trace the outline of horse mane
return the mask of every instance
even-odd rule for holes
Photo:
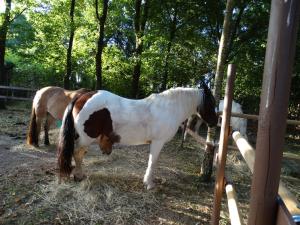
[[[217,124],[218,118],[215,113],[216,102],[214,97],[211,91],[206,84],[202,81],[201,83],[200,81],[200,88],[202,88],[202,92],[200,97],[201,99],[200,105],[198,106],[198,110],[202,118],[207,122],[208,126],[214,126]]]
[[[155,94],[155,96],[160,96],[166,98],[164,97],[174,98],[178,98],[179,96],[183,96],[185,97],[193,95],[192,93],[194,93],[198,92],[198,89],[196,88],[189,88],[181,87],[177,87],[175,88],[171,88],[162,92],[158,94]]]
[[[216,105],[216,103],[215,99],[211,91],[204,81],[202,80],[200,80],[200,88],[204,89],[203,90],[203,94],[201,95],[202,101],[205,104],[200,104],[200,110],[204,111],[205,107],[211,107],[211,105],[214,109]]]

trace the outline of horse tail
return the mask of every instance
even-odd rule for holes
[[[59,169],[60,177],[64,176],[68,176],[67,177],[71,174],[72,170],[72,158],[74,151],[75,130],[74,121],[72,113],[75,103],[79,96],[73,99],[65,111],[61,129],[60,130],[58,146],[57,153],[58,151],[58,165]]]
[[[36,118],[35,107],[32,107],[32,111],[31,116],[29,128],[27,135],[27,144],[32,145],[38,146],[38,136],[37,125]]]

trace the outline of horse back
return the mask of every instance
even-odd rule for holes
[[[64,112],[67,106],[71,101],[72,99],[80,94],[84,93],[85,90],[83,89],[78,90],[74,91],[69,91],[64,89],[60,87],[50,86],[41,89],[36,93],[33,104],[35,108],[37,116],[40,117],[45,117],[48,111],[55,119],[62,119],[63,117]]]

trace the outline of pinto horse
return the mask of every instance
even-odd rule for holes
[[[71,173],[74,175],[74,180],[82,180],[85,176],[82,171],[81,165],[88,146],[94,142],[98,143],[103,153],[110,154],[112,150],[112,145],[117,142],[127,145],[131,145],[150,144],[150,152],[147,170],[144,176],[144,183],[148,189],[154,188],[153,175],[153,170],[157,162],[158,157],[164,144],[174,136],[179,126],[186,118],[198,112],[209,126],[216,126],[218,118],[215,109],[215,101],[209,89],[206,85],[203,89],[193,88],[173,88],[165,91],[159,94],[153,94],[144,99],[138,100],[127,99],[103,90],[87,93],[73,100],[69,105],[65,112],[60,132],[58,148],[58,153],[59,181],[63,177],[69,177]],[[72,156],[75,161],[75,169],[72,168]]]
[[[27,136],[27,144],[31,145],[38,146],[39,136],[43,119],[45,119],[44,129],[45,133],[45,137],[44,141],[45,145],[49,145],[49,139],[48,132],[51,125],[56,119],[62,120],[64,111],[73,98],[83,93],[88,92],[88,90],[83,88],[78,90],[73,91],[69,91],[59,87],[49,86],[50,87],[45,87],[37,91],[33,101],[31,117],[30,124]]]

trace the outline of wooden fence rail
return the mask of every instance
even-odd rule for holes
[[[282,207],[281,211],[282,215],[277,218],[283,221],[289,220],[287,221],[289,221],[294,218],[300,218],[300,204],[297,200],[297,198],[285,187],[284,183],[280,181],[279,186],[279,192],[278,190],[279,197],[282,201],[283,204],[279,204],[279,207]],[[254,172],[255,152],[253,148],[243,136],[238,131],[234,131],[236,132],[233,132],[232,136],[240,151],[240,152],[249,168],[252,173]],[[280,218],[283,216],[287,217],[284,219]],[[295,220],[294,223],[290,223],[294,225],[296,221]],[[286,208],[288,210],[283,210]]]
[[[297,200],[295,196],[286,188],[283,182],[280,182],[279,186],[278,195],[278,212],[276,222],[277,225],[284,225],[288,224],[293,225],[300,225],[300,204]],[[246,139],[241,135],[239,131],[233,131],[232,137],[238,147],[228,145],[228,149],[239,150],[249,168],[252,173],[254,172],[255,152],[254,148],[250,145]],[[242,222],[239,211],[235,191],[232,184],[230,182],[222,183],[218,185],[222,190],[224,187],[227,195],[229,212],[230,216],[231,224],[242,224]],[[201,145],[205,146],[206,140],[195,132],[188,128],[185,130]],[[218,224],[218,218],[214,219],[216,212],[212,217],[213,223]],[[229,123],[228,117],[224,123]],[[223,132],[223,136],[227,134],[225,130]],[[223,176],[223,181],[225,181],[225,176]],[[219,154],[218,157],[222,157],[222,155]],[[224,151],[223,153],[223,157],[224,159]]]
[[[259,116],[258,115],[246,114],[236,113],[232,112],[231,115],[233,117],[246,118],[244,119],[258,120],[259,118]],[[290,120],[288,119],[286,120],[287,124],[292,125],[300,125],[300,121],[298,120]]]
[[[0,99],[11,100],[18,100],[31,101],[36,91],[35,89],[26,88],[22,87],[8,86],[4,86],[0,85]]]
[[[243,225],[241,217],[242,218],[239,210],[237,198],[235,190],[231,182],[226,179],[225,189],[227,197],[227,200],[229,212],[230,217],[231,225]]]
[[[10,86],[6,86],[0,85],[0,89],[16,90],[29,91],[35,92],[37,90],[35,89],[28,88],[22,87]]]

